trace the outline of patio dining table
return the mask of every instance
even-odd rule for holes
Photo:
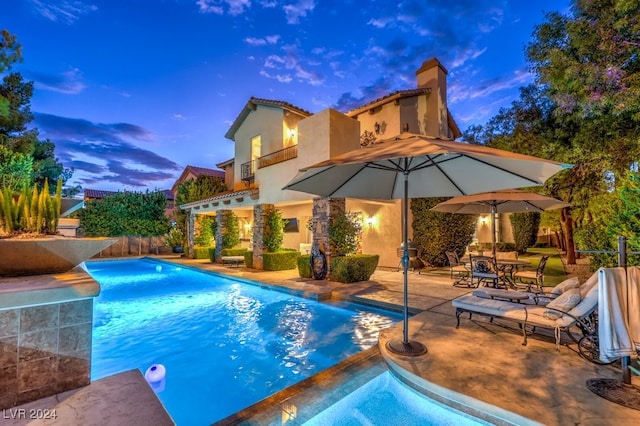
[[[515,280],[513,276],[514,272],[517,272],[520,267],[524,267],[531,266],[531,262],[526,260],[512,259],[496,259],[496,265],[498,269],[504,273],[504,278],[506,282],[505,287],[510,287],[516,289]],[[464,256],[460,260],[470,271],[471,269],[470,256]],[[462,279],[461,281],[466,279],[471,280],[471,273],[469,276]]]

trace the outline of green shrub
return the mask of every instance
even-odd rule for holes
[[[311,258],[311,254],[300,255],[297,259],[297,265],[298,271],[300,276],[304,278],[311,278],[312,276],[311,263],[310,265]]]
[[[244,248],[226,248],[221,250],[220,255],[223,256],[242,256],[246,253],[248,249]]]
[[[195,245],[202,246],[210,246],[214,238],[215,233],[215,229],[217,225],[216,220],[211,216],[207,216],[201,215],[196,218],[198,226],[194,236],[194,241]]]
[[[249,250],[247,250],[244,254],[245,262],[245,266],[248,268],[253,268],[253,251]]]
[[[459,257],[463,255],[467,246],[471,243],[476,227],[477,215],[441,213],[429,210],[434,206],[447,198],[432,197],[434,198],[417,198],[411,199],[411,210],[413,217],[412,223],[413,233],[413,241],[419,244],[421,251],[421,259],[431,266],[444,266],[448,264],[445,252],[450,250],[458,252]],[[396,247],[401,243],[401,238],[395,242],[388,242]]]
[[[222,230],[222,248],[232,248],[240,243],[239,228],[239,222],[238,218],[233,211],[226,211],[225,214],[225,229]]]
[[[520,254],[526,253],[526,249],[535,245],[537,238],[541,217],[540,212],[523,212],[511,214],[510,218],[513,236],[515,241],[516,249]]]
[[[358,219],[358,215],[354,213],[340,213],[332,218],[327,230],[330,242],[335,249],[336,256],[348,256],[356,253],[357,251],[362,231],[361,224]]]
[[[283,241],[285,221],[282,217],[280,210],[275,209],[273,210],[269,210],[265,215],[265,228],[263,236],[263,245],[267,252],[277,252],[281,247]]]
[[[344,283],[349,283],[368,280],[374,272],[378,264],[379,259],[379,255],[351,255],[353,256],[334,257],[331,262],[331,278],[332,280]]]
[[[194,247],[193,252],[193,258],[196,259],[210,259],[210,256],[209,251],[214,248],[210,247]]]
[[[289,249],[283,249],[273,253],[263,253],[263,269],[266,271],[274,271],[296,269],[297,265],[297,259],[299,255],[299,252]]]
[[[215,247],[210,247],[208,253],[208,257],[211,262],[215,262],[216,260],[216,259],[215,255],[216,251]]]

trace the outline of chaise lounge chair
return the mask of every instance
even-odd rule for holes
[[[586,359],[595,363],[600,363],[597,351],[597,335],[598,271],[583,284],[579,288],[569,289],[547,305],[528,304],[471,295],[463,295],[453,300],[452,304],[456,309],[457,329],[460,325],[460,318],[463,313],[469,313],[469,319],[475,314],[516,322],[522,330],[524,339],[522,344],[527,346],[527,336],[538,328],[542,328],[554,330],[557,348],[559,349],[560,339],[560,333],[565,332],[574,342],[578,343],[580,354]]]

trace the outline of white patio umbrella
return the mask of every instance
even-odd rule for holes
[[[496,257],[496,240],[495,217],[496,213],[530,212],[557,209],[570,206],[571,205],[560,200],[535,193],[532,193],[515,189],[508,189],[465,196],[455,197],[438,204],[430,210],[434,211],[448,213],[471,214],[484,214],[489,213],[491,217],[492,252],[494,260]]]
[[[404,323],[403,338],[390,340],[386,346],[391,352],[404,355],[421,355],[428,351],[422,343],[408,339],[408,198],[466,195],[500,189],[541,185],[550,177],[559,171],[570,166],[556,162],[486,147],[408,133],[403,133],[396,137],[371,145],[350,151],[302,169],[284,188],[318,195],[324,197],[374,199],[403,199],[403,227]]]

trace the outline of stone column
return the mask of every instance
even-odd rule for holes
[[[327,276],[330,276],[331,270],[331,259],[335,249],[330,243],[328,231],[328,227],[332,218],[340,214],[345,213],[346,209],[346,203],[344,198],[313,198],[313,220],[314,225],[313,232],[312,244],[318,246],[325,256],[327,264]]]
[[[226,227],[226,216],[230,210],[218,210],[216,213],[216,222],[215,245],[215,258],[218,262],[223,248],[223,233]]]
[[[253,242],[252,246],[253,254],[253,268],[263,270],[263,254],[264,252],[263,237],[265,230],[266,222],[265,217],[267,213],[274,210],[275,206],[272,204],[259,204],[254,206]]]

